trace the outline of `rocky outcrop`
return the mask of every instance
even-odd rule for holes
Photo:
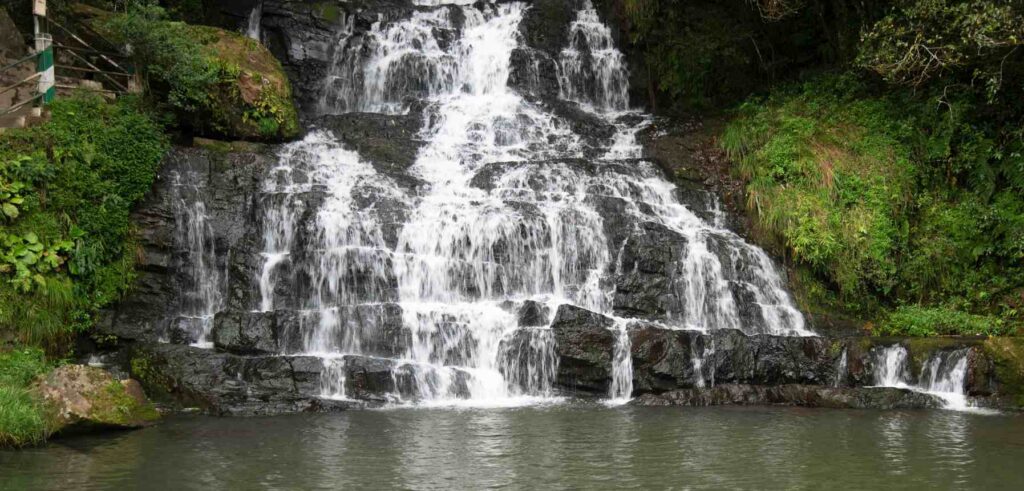
[[[194,289],[194,280],[189,273],[192,262],[188,230],[177,227],[177,222],[189,220],[189,214],[196,211],[184,205],[201,198],[206,231],[210,233],[207,241],[217,262],[211,268],[238,274],[237,278],[257,278],[259,265],[248,260],[257,257],[262,244],[253,242],[250,238],[258,236],[258,230],[254,230],[257,207],[254,197],[266,170],[277,160],[269,150],[259,145],[248,145],[237,148],[174,148],[167,156],[152,191],[132,214],[139,233],[139,248],[136,280],[131,294],[103,313],[97,326],[97,332],[127,340],[152,341],[162,339],[189,343],[195,341],[186,326],[189,320],[182,317],[191,300],[184,292]],[[259,301],[250,297],[252,289],[245,284],[229,290],[226,303],[245,305],[247,311]]]
[[[1008,406],[998,395],[1001,380],[1009,380],[1005,374],[998,376],[990,354],[991,344],[975,338],[909,339],[854,337],[843,338],[747,335],[737,330],[716,330],[708,332],[668,329],[654,323],[635,321],[628,326],[633,373],[633,394],[646,404],[714,405],[721,404],[788,404],[819,407],[880,408],[936,408],[935,398],[912,391],[869,387],[876,384],[880,350],[895,344],[901,345],[908,351],[907,384],[918,384],[926,361],[960,350],[967,350],[966,393],[983,405]],[[610,318],[572,306],[561,306],[551,326],[558,344],[559,368],[558,385],[569,393],[605,394],[611,381],[611,362],[615,351],[614,321]]]
[[[568,391],[575,392],[606,394],[611,383],[611,366],[615,341],[615,337],[610,329],[614,324],[613,319],[570,305],[562,305],[557,311],[551,325],[557,347],[556,352],[559,359],[558,384]]]
[[[162,344],[138,344],[125,353],[132,375],[139,380],[154,399],[179,408],[196,407],[210,414],[229,415],[250,415],[345,409],[350,405],[321,399],[320,395],[320,378],[323,367],[321,359],[313,357],[287,357],[279,356],[245,357],[182,345]]]
[[[205,26],[187,26],[188,31],[203,44],[203,53],[211,66],[219,67],[222,74],[219,83],[209,95],[209,103],[192,118],[193,127],[202,133],[234,139],[278,141],[290,139],[299,135],[298,113],[293,103],[291,84],[277,59],[262,45],[236,32]]]
[[[889,388],[836,388],[796,384],[769,386],[738,384],[724,384],[709,388],[695,388],[675,390],[657,394],[649,393],[638,397],[630,403],[639,406],[708,406],[731,405],[778,405],[827,408],[867,409],[929,409],[942,407],[941,401],[935,396],[905,389]]]
[[[54,369],[38,383],[37,390],[45,404],[52,410],[51,432],[61,434],[112,429],[132,429],[147,426],[159,419],[159,414],[148,400],[139,383],[134,380],[117,380],[103,369],[80,365],[66,365]]]

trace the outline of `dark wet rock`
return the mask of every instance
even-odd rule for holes
[[[324,366],[319,358],[274,356],[246,357],[186,346],[166,344],[139,344],[130,348],[127,357],[131,372],[154,399],[179,408],[197,407],[210,414],[227,415],[265,415],[320,410],[339,410],[356,405],[320,404],[319,378]]]
[[[139,274],[131,292],[124,299],[101,315],[97,328],[99,332],[130,340],[154,341],[160,338],[169,338],[179,332],[177,315],[185,310],[190,299],[181,293],[191,290],[190,278],[186,272],[189,261],[188,246],[176,232],[175,221],[188,212],[181,207],[182,200],[193,199],[195,194],[201,194],[206,204],[205,210],[210,229],[214,231],[213,245],[220,263],[213,266],[223,271],[228,267],[228,258],[241,256],[230,252],[244,246],[243,240],[254,226],[252,197],[258,188],[263,172],[276,160],[264,146],[254,145],[245,151],[223,152],[209,149],[176,147],[169,152],[159,172],[152,191],[133,213],[132,218],[139,232]],[[255,264],[249,264],[237,271],[239,275],[251,274]],[[245,286],[254,276],[238,276],[246,278]]]
[[[424,142],[418,136],[423,119],[422,109],[418,107],[406,114],[394,115],[367,113],[350,113],[339,115],[323,116],[317,120],[317,127],[326,128],[349,147],[359,152],[360,156],[373,164],[378,171],[394,179],[405,187],[413,189],[422,184],[420,180],[407,174],[407,169],[413,165],[420,148]]]
[[[519,310],[518,317],[518,327],[540,327],[549,325],[549,308],[545,305],[535,301],[527,300]]]
[[[661,391],[679,387],[693,387],[714,383],[735,383],[765,385],[796,384],[828,385],[834,380],[840,354],[827,339],[815,337],[747,336],[737,330],[716,330],[706,334],[696,331],[669,330],[650,325],[639,325],[629,328],[634,374],[634,388],[638,391]],[[702,370],[699,374],[695,370],[694,359],[699,359]]]
[[[676,279],[680,274],[679,267],[686,254],[687,241],[684,237],[662,225],[652,222],[644,222],[632,231],[621,247],[621,270],[615,279],[616,288],[613,304],[616,314],[625,317],[642,318],[656,320],[666,319],[671,311],[677,313],[683,312],[682,302],[674,286]]]
[[[559,358],[558,384],[567,390],[594,393],[607,393],[611,381],[612,361],[616,339],[611,329],[615,325],[612,319],[581,308],[569,305],[561,305],[557,311],[551,326],[556,341],[556,352]]]
[[[657,394],[644,394],[633,400],[632,404],[640,406],[707,406],[730,405],[777,405],[832,408],[873,409],[891,410],[896,409],[931,409],[943,407],[941,401],[934,396],[905,389],[889,388],[838,388],[793,384],[769,386],[738,384],[726,384],[713,387],[684,389]]]
[[[392,360],[359,356],[346,356],[343,362],[346,378],[345,382],[346,396],[358,399],[384,402],[388,401],[390,396],[399,392],[398,377],[394,376],[397,369],[396,363]]]
[[[558,97],[559,89],[557,61],[549,54],[539,50],[528,48],[517,48],[512,51],[510,62],[511,68],[508,85],[529,100],[533,101],[546,100],[553,100]]]
[[[524,17],[520,25],[520,30],[525,45],[548,54],[552,57],[557,57],[563,48],[569,45],[569,26],[576,17],[576,13],[580,4],[579,0],[534,0],[531,4],[531,8],[525,12]]]
[[[215,348],[237,354],[266,354],[275,353],[279,351],[276,333],[277,329],[277,317],[275,312],[243,312],[231,311],[216,314],[212,334],[212,338]]]

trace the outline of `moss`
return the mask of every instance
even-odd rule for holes
[[[293,103],[290,84],[280,64],[267,49],[257,42],[240,34],[207,26],[188,26],[187,30],[203,43],[203,54],[208,64],[216,67],[220,79],[210,95],[209,121],[195,121],[197,127],[233,138],[264,140],[275,140],[293,138],[299,134],[298,115]]]
[[[141,403],[128,393],[124,384],[115,380],[103,386],[89,397],[93,405],[90,416],[95,422],[123,426],[129,426],[141,423],[152,422],[157,420],[161,417],[152,404],[147,402]]]
[[[934,353],[944,350],[979,344],[983,342],[981,339],[969,339],[953,337],[932,337],[928,338],[906,338],[900,342],[907,348],[911,373],[918,374],[923,366]]]
[[[341,12],[339,8],[335,3],[318,3],[314,8],[315,14],[326,21],[332,23],[337,22],[341,16]]]
[[[993,363],[996,378],[1000,385],[1000,393],[1018,407],[1024,408],[1024,338],[1018,337],[994,337],[984,341],[983,348],[985,353]]]
[[[133,378],[139,381],[151,399],[159,401],[166,401],[171,400],[171,396],[173,389],[172,384],[158,369],[155,362],[144,352],[134,352],[130,360],[130,373]]]

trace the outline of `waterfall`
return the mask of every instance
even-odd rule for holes
[[[246,30],[246,36],[259,42],[261,42],[261,26],[263,10],[263,0],[259,0],[254,8],[250,12],[248,19]]]
[[[344,135],[325,124],[277,151],[277,163],[266,170],[254,206],[261,230],[251,240],[260,257],[245,259],[256,271],[236,283],[251,283],[252,294],[232,296],[232,308],[279,323],[282,353],[319,356],[321,397],[336,399],[359,398],[358,364],[373,363],[392,378],[386,399],[398,403],[505,405],[556,399],[557,354],[552,321],[560,305],[574,305],[614,319],[608,398],[615,403],[629,400],[633,382],[629,327],[638,320],[653,320],[673,329],[739,329],[748,334],[810,335],[769,256],[727,229],[718,201],[704,196],[710,217],[682,203],[682,192],[651,162],[643,160],[637,135],[652,119],[628,105],[628,71],[608,29],[588,2],[567,27],[570,43],[551,58],[558,71],[559,97],[609,131],[590,134],[548,104],[527,99],[510,85],[514,54],[525,43],[519,28],[530,7],[527,3],[418,0],[406,14],[389,13],[357,31],[354,17],[341,21],[320,96],[320,113],[350,117],[419,118],[418,149],[409,166],[396,170],[342,142]],[[617,305],[617,281],[646,268],[625,252],[656,232],[673,241],[676,254],[666,266],[665,304],[657,319],[628,319]],[[199,230],[199,243],[189,238],[198,285],[222,283],[214,262],[203,256],[213,250],[201,209],[181,219]],[[191,315],[211,320],[225,301],[197,287]],[[694,370],[703,382],[703,361],[714,354],[713,343],[694,356]],[[195,337],[203,343],[211,326],[206,322]],[[531,309],[533,319],[523,322],[522,310]]]
[[[919,385],[924,391],[938,396],[942,398],[947,409],[960,410],[967,410],[970,406],[968,402],[965,389],[966,385],[967,366],[969,349],[934,353],[923,366],[919,380]]]
[[[571,24],[569,34],[570,44],[562,50],[558,66],[558,77],[560,84],[560,95],[564,99],[585,104],[602,111],[622,111],[628,109],[628,72],[626,68],[623,54],[615,47],[610,28],[601,22],[590,0],[586,0],[584,7],[577,12],[577,17]]]
[[[906,348],[900,345],[893,345],[875,350],[874,357],[876,386],[908,389],[933,395],[942,400],[945,409],[961,411],[986,412],[982,409],[973,407],[966,394],[966,383],[969,349],[962,349],[950,351],[939,351],[932,353],[922,366],[916,385],[908,382],[908,356]]]
[[[713,363],[715,352],[715,343],[713,337],[709,337],[704,345],[698,350],[695,344],[691,351],[691,364],[694,375],[695,386],[699,388],[714,387],[715,383],[715,367]],[[705,368],[708,364],[709,358],[712,362],[708,370],[709,374],[705,376]]]
[[[833,387],[841,387],[847,375],[848,365],[848,350],[844,348],[839,359],[835,377],[833,381]]]
[[[181,330],[182,334],[170,333],[174,336],[183,334],[189,343],[203,347],[212,347],[208,339],[213,326],[214,316],[223,307],[221,275],[218,266],[214,235],[206,209],[205,197],[202,192],[204,175],[190,169],[184,172],[172,171],[172,196],[176,226],[175,247],[185,253],[181,261],[183,269],[181,304],[179,310],[179,323],[176,327]]]
[[[906,382],[907,376],[907,363],[908,351],[904,346],[898,344],[875,350],[875,366],[874,377],[876,386],[906,388],[910,385]]]

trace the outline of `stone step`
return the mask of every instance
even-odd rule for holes
[[[38,107],[24,107],[12,114],[0,116],[0,129],[9,129],[24,128],[33,126],[49,120],[50,112]]]

